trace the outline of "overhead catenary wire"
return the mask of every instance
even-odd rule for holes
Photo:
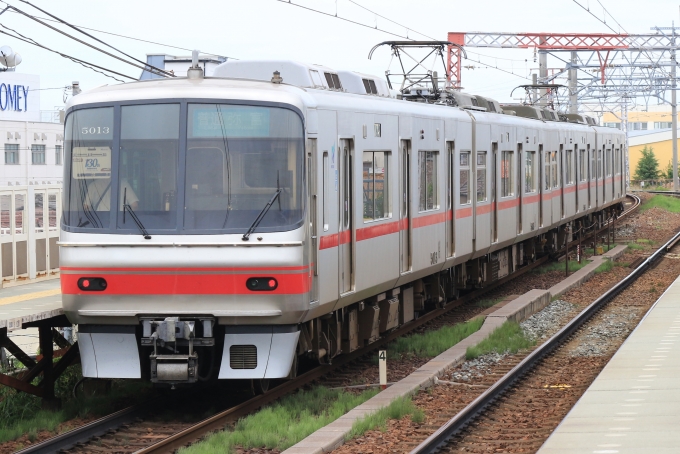
[[[41,20],[3,1],[1,3],[5,3],[9,8],[18,12],[26,17],[31,19],[44,26],[53,30],[82,44],[107,55],[113,58],[143,70],[147,70],[147,65],[140,66],[140,65],[122,58],[96,46],[69,34],[53,26],[48,24]],[[161,71],[160,75],[164,75],[165,71]]]
[[[109,35],[131,40],[152,44],[175,49],[191,52],[194,49],[185,48],[165,43],[158,42],[121,34],[75,24],[74,25],[81,29]],[[233,60],[239,60],[238,58],[220,54],[219,53],[203,52],[201,54],[227,58]],[[46,22],[59,22],[55,20],[45,17],[38,16],[34,16]],[[16,11],[10,10],[11,13],[18,14]]]
[[[53,19],[69,27],[102,44],[139,63],[140,63],[146,67],[150,68],[151,72],[156,72],[160,75],[164,75],[167,77],[174,77],[174,74],[149,64],[130,55],[92,35],[86,32],[56,16],[34,5],[26,0],[20,0],[20,1],[29,5],[43,13],[48,15]],[[32,17],[35,21],[40,19]]]
[[[59,55],[105,76],[124,83],[125,81],[110,75],[113,74],[133,80],[137,80],[138,79],[118,72],[86,61],[47,47],[30,38],[29,38],[14,30],[0,23],[0,27],[1,27],[16,33],[16,36],[0,29],[0,34],[3,34],[27,43],[44,49],[51,52]],[[112,74],[108,74],[102,71],[105,71]]]
[[[332,14],[299,4],[294,3],[290,0],[278,0],[276,1],[298,7],[303,9],[347,22],[367,28],[385,33],[397,37],[412,41],[415,39],[377,27],[366,24],[346,18],[340,16],[336,14]],[[502,69],[477,60],[471,59],[467,57],[468,60],[487,66],[489,68],[494,69],[526,79],[528,78],[507,70]],[[433,39],[427,35],[423,34],[376,13],[363,6],[362,8],[402,27],[415,32],[423,36]],[[491,56],[480,54],[476,52],[470,52],[483,57],[492,58],[496,58]],[[360,5],[353,1],[349,0],[354,4],[361,7]],[[511,59],[503,59],[507,61]],[[515,60],[518,61],[525,61],[523,60]]]

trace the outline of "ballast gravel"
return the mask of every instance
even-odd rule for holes
[[[542,310],[534,314],[526,320],[520,323],[520,325],[526,337],[535,342],[545,340],[559,328],[563,326],[563,322],[571,318],[576,309],[575,305],[563,300],[555,300]]]

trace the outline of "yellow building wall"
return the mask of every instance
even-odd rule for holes
[[[656,142],[643,145],[629,146],[629,161],[630,177],[633,181],[638,162],[642,156],[641,151],[645,146],[653,149],[654,154],[659,164],[659,170],[664,172],[669,162],[672,162],[672,140],[665,140],[667,141]],[[680,140],[677,141],[680,145]]]
[[[649,130],[653,129],[653,121],[654,122],[672,122],[671,111],[667,111],[648,111],[644,112],[632,111],[628,112],[628,122],[651,122],[652,124],[648,125]],[[602,119],[602,124],[607,123],[621,123],[620,117],[615,116],[612,112],[604,112]]]

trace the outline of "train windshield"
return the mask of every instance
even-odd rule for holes
[[[176,103],[78,109],[67,117],[65,138],[66,146],[64,225],[71,230],[111,230],[132,234],[140,232],[129,211],[134,213],[146,230],[152,233],[245,233],[275,192],[280,189],[280,195],[257,227],[256,233],[290,230],[301,225],[303,214],[303,128],[300,116],[291,110],[279,107],[189,103],[185,105],[187,120],[181,121],[182,104]]]

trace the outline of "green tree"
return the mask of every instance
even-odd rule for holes
[[[668,163],[663,173],[664,178],[671,180],[673,179],[673,174],[672,165],[671,161],[668,161]],[[678,173],[680,174],[680,167],[679,165]]]
[[[654,154],[653,148],[645,146],[641,152],[642,156],[637,165],[634,176],[634,180],[650,180],[659,178],[660,173],[658,162]]]

